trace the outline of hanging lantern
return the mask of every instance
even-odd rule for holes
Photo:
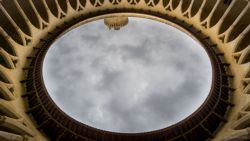
[[[128,23],[128,17],[124,16],[114,16],[116,17],[105,18],[104,20],[104,24],[110,29],[118,30],[122,27],[126,26]]]

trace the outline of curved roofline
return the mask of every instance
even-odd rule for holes
[[[65,132],[67,132],[68,136],[76,137],[82,139],[89,139],[107,141],[129,141],[162,140],[179,140],[183,138],[189,138],[189,136],[194,140],[213,138],[213,134],[221,122],[225,122],[224,118],[223,118],[230,104],[226,102],[229,96],[229,90],[227,77],[223,76],[225,72],[224,64],[220,59],[218,55],[212,48],[217,46],[211,42],[209,38],[203,35],[202,33],[186,23],[175,18],[155,12],[146,10],[126,9],[115,9],[111,10],[104,10],[74,19],[70,22],[66,23],[60,27],[49,33],[45,40],[41,39],[40,45],[36,48],[39,48],[35,58],[32,60],[30,65],[34,69],[29,70],[27,84],[26,82],[27,91],[35,91],[35,94],[27,96],[30,108],[36,110],[32,110],[31,113],[38,124],[42,124],[41,128],[53,139],[57,134],[52,132],[60,132],[60,130],[56,131],[52,131],[53,126],[57,126]],[[153,16],[165,21],[169,21],[181,27],[187,31],[203,44],[203,46],[210,58],[213,70],[213,77],[211,91],[204,103],[191,115],[183,120],[171,126],[158,130],[141,133],[120,133],[101,130],[88,126],[73,119],[60,110],[49,96],[44,85],[42,77],[42,65],[44,57],[48,49],[55,39],[56,39],[66,31],[79,23],[92,18],[109,14],[115,14],[123,13],[133,13]]]

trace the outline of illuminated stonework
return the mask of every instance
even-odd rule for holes
[[[249,0],[235,0],[231,1],[225,0],[70,0],[66,1],[60,0],[0,0],[0,7],[0,88],[0,140],[11,140],[14,138],[21,141],[28,140],[43,141],[50,140],[79,140],[114,141],[141,140],[145,141],[158,140],[177,140],[181,141],[200,140],[204,140],[208,138],[214,141],[246,141],[250,139],[249,127],[250,115],[249,105],[250,79],[249,55],[250,51],[250,4]],[[86,128],[79,128],[80,123],[74,122],[56,109],[52,102],[43,102],[51,100],[45,95],[41,95],[44,91],[43,87],[40,83],[40,74],[41,58],[52,41],[59,35],[74,25],[88,22],[92,20],[113,16],[117,16],[121,14],[129,16],[138,16],[167,22],[191,34],[197,38],[210,49],[214,57],[218,71],[214,76],[218,78],[216,81],[216,89],[220,97],[214,99],[218,100],[212,112],[207,112],[210,107],[203,107],[208,109],[202,110],[205,115],[195,117],[192,122],[182,122],[183,128],[174,128],[177,130],[170,130],[167,128],[163,131],[137,135],[127,135],[111,133],[84,126]],[[225,107],[221,105],[231,106],[230,110],[225,115],[226,110],[215,107]],[[194,126],[193,122],[198,122]]]

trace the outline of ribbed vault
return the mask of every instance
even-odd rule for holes
[[[249,96],[250,88],[250,69],[249,65],[250,57],[250,0],[38,0],[0,0],[0,109],[0,140],[7,141],[15,139],[19,141],[32,140],[60,140],[144,140],[144,138],[137,136],[132,138],[133,135],[125,136],[108,136],[106,132],[94,132],[97,130],[90,128],[81,128],[71,124],[77,124],[68,119],[61,118],[55,114],[61,114],[50,102],[46,103],[50,99],[41,93],[45,91],[40,82],[40,71],[41,59],[49,46],[58,36],[73,27],[90,21],[117,14],[123,14],[133,16],[138,16],[149,18],[166,22],[191,34],[207,47],[214,59],[215,73],[218,84],[214,84],[214,89],[219,90],[218,94],[215,101],[220,110],[218,111],[214,108],[209,112],[203,109],[203,113],[206,120],[220,121],[211,126],[201,122],[203,117],[200,115],[182,128],[177,128],[168,132],[158,132],[163,136],[147,136],[146,140],[203,140],[207,139],[222,141],[242,141],[250,139],[250,110],[249,106],[250,100]],[[55,128],[50,134],[48,129],[50,124]],[[232,108],[225,114],[228,106]],[[212,110],[213,116],[209,117]],[[196,122],[199,126],[194,126]],[[53,136],[54,132],[58,136]],[[36,114],[40,116],[39,120]],[[225,96],[222,92],[226,92]],[[226,105],[224,109],[222,105]]]

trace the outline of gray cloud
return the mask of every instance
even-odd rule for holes
[[[204,101],[210,89],[212,72],[208,56],[199,44],[183,33],[172,27],[153,21],[144,19],[130,18],[129,24],[125,27],[118,31],[109,30],[104,26],[103,21],[96,21],[72,30],[54,43],[46,56],[43,71],[44,79],[47,89],[55,103],[66,113],[77,120],[94,127],[106,130],[118,132],[143,132],[160,129],[173,124],[185,118],[197,109]]]

